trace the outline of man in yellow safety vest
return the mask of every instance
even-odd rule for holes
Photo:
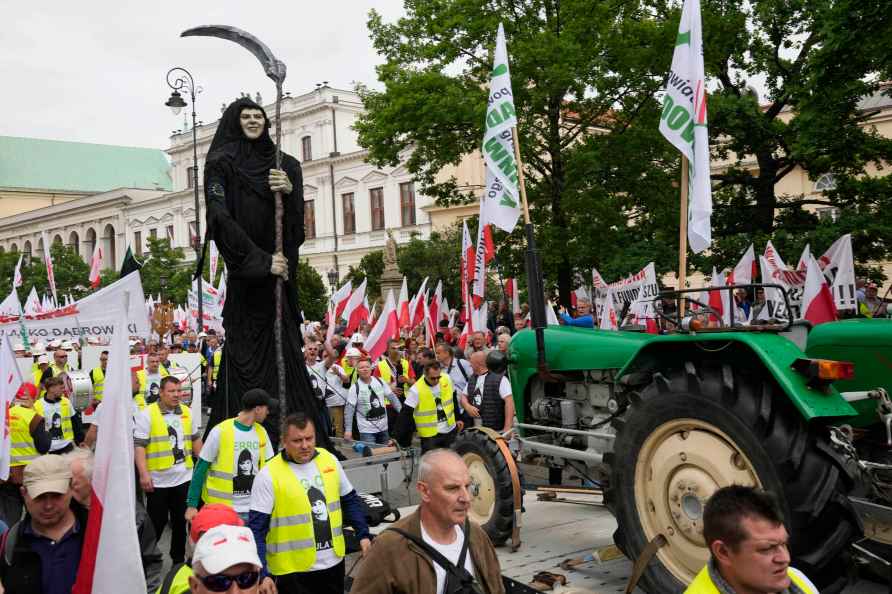
[[[134,455],[141,487],[146,494],[147,511],[159,541],[169,518],[171,527],[170,552],[171,559],[174,564],[183,562],[185,554],[186,528],[186,502],[193,465],[193,455],[200,455],[202,443],[189,408],[180,403],[180,380],[172,376],[162,378],[158,401],[151,404],[134,417]]]
[[[167,369],[160,364],[160,357],[156,354],[149,354],[146,359],[146,367],[137,371],[137,377],[139,381],[139,390],[147,403],[151,404],[158,400],[161,382],[162,379],[170,375]]]
[[[100,355],[100,362],[99,366],[93,368],[90,372],[90,377],[93,387],[93,400],[98,403],[102,401],[103,396],[105,375],[107,367],[108,357],[109,355],[107,350],[103,350]]]
[[[241,412],[235,417],[224,421],[212,428],[205,441],[193,473],[187,501],[186,519],[190,521],[198,512],[199,498],[206,504],[219,503],[233,507],[243,520],[247,521],[254,478],[259,471],[275,453],[266,431],[262,425],[268,415],[271,399],[268,393],[259,387],[246,391],[242,398]]]
[[[251,498],[249,525],[254,533],[265,573],[275,576],[279,592],[293,594],[342,594],[344,590],[344,558],[346,551],[342,525],[347,524],[354,527],[363,555],[371,544],[361,501],[337,459],[330,452],[315,447],[316,435],[313,421],[303,413],[294,413],[284,418],[282,434],[283,451],[271,459],[255,478]]]
[[[437,448],[449,448],[464,423],[456,420],[456,407],[457,397],[448,374],[442,372],[440,362],[434,358],[427,360],[424,366],[423,377],[410,388],[399,416],[395,433],[396,440],[406,448],[411,440],[413,424],[421,440],[422,453]]]
[[[34,403],[34,410],[45,419],[46,429],[52,441],[49,453],[54,454],[63,454],[72,451],[75,443],[80,444],[84,438],[84,431],[80,418],[69,399],[63,395],[64,387],[63,377],[53,375],[43,380],[44,395]]]
[[[703,535],[711,554],[710,559],[686,590],[685,594],[816,594],[818,590],[804,574],[790,565],[789,536],[783,522],[782,512],[773,496],[755,487],[734,485],[717,490],[706,503],[702,511]],[[689,501],[681,502],[685,509],[701,505],[696,497],[691,496]]]

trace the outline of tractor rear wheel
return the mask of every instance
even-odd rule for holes
[[[488,535],[494,546],[502,545],[512,535],[514,498],[512,477],[507,463],[498,444],[483,431],[470,429],[460,432],[451,448],[461,456],[467,465],[471,480],[471,502],[469,514],[471,520],[481,526]]]
[[[708,497],[719,488],[736,483],[762,487],[778,496],[790,536],[792,565],[803,571],[825,593],[839,592],[847,583],[845,550],[860,532],[858,520],[845,495],[853,485],[841,462],[833,454],[825,432],[810,430],[790,401],[776,390],[774,383],[745,370],[736,370],[727,364],[705,363],[699,368],[689,361],[682,370],[654,374],[652,382],[639,393],[631,395],[631,406],[624,418],[615,420],[617,434],[613,452],[604,458],[611,468],[611,480],[605,497],[619,524],[613,539],[628,557],[635,560],[649,541],[662,533],[668,543],[659,550],[642,579],[642,588],[653,594],[681,592],[705,564],[709,555],[702,533],[702,512]]]

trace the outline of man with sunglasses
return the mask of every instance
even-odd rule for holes
[[[440,362],[433,358],[425,361],[423,377],[410,388],[399,416],[395,432],[396,440],[404,447],[408,447],[411,441],[413,424],[420,438],[422,453],[439,448],[449,448],[462,425],[461,421],[456,421],[455,403],[456,399],[452,383],[448,374],[442,373]]]
[[[230,592],[257,594],[259,590],[261,564],[252,531],[248,527],[220,525],[206,532],[197,543],[192,564],[194,575],[189,577],[189,585],[192,594],[204,594]]]

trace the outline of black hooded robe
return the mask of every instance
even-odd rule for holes
[[[276,276],[270,273],[272,255],[275,250],[275,198],[268,181],[269,170],[275,167],[275,146],[269,135],[269,118],[261,138],[251,142],[245,137],[239,121],[241,110],[248,108],[262,110],[261,106],[244,97],[230,105],[222,116],[206,160],[204,178],[207,219],[207,237],[214,240],[227,267],[226,299],[223,312],[225,343],[208,429],[239,412],[242,394],[253,388],[263,388],[277,402],[279,393],[274,332]],[[316,428],[324,426],[318,420],[302,351],[303,342],[299,328],[302,321],[298,304],[298,289],[295,284],[299,246],[304,242],[302,175],[300,165],[294,157],[282,153],[282,166],[293,186],[292,194],[284,196],[283,251],[288,261],[289,279],[283,286],[282,339],[285,365],[286,411],[272,411],[264,424],[273,443],[278,443],[280,414],[303,411],[314,419]],[[317,431],[317,437],[327,444],[323,431]]]

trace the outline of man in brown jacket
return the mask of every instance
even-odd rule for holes
[[[417,511],[396,523],[394,527],[420,538],[437,550],[453,563],[457,563],[464,541],[463,529],[470,504],[470,480],[466,465],[456,453],[447,449],[435,449],[423,455],[419,464],[417,487],[421,501]],[[351,594],[410,594],[421,593],[442,594],[445,586],[446,571],[436,563],[417,545],[395,531],[385,530],[374,542],[355,574]],[[484,594],[505,594],[499,564],[494,548],[485,532],[477,524],[469,523],[470,543],[464,566],[475,578]]]

